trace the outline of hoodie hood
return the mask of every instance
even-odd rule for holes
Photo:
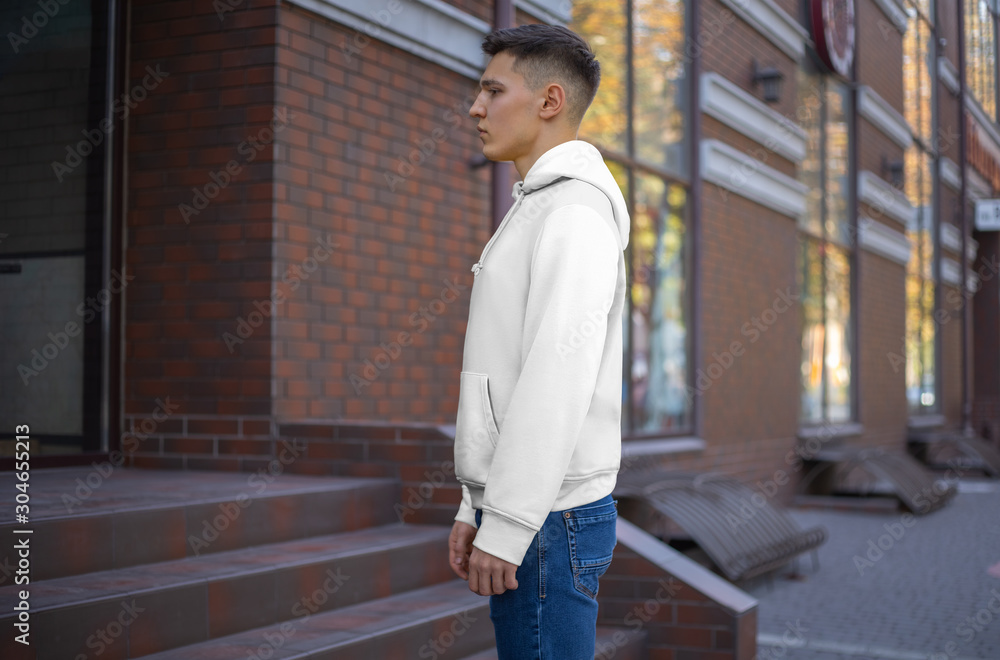
[[[577,179],[593,185],[606,194],[611,203],[623,248],[628,245],[630,221],[626,202],[617,183],[607,167],[600,152],[591,144],[580,140],[573,140],[556,146],[544,153],[532,166],[522,182],[515,183],[513,196],[517,197],[521,193],[531,193],[566,178]]]

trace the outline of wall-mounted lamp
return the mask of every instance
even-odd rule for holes
[[[882,157],[882,173],[886,180],[895,188],[902,189],[904,182],[904,163],[900,160],[889,160],[884,154]]]
[[[755,59],[753,65],[754,70],[753,79],[754,84],[761,84],[763,88],[763,99],[770,104],[779,101],[780,97],[780,87],[783,74],[775,67],[760,67]]]

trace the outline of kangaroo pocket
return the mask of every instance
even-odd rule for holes
[[[489,394],[488,375],[469,372],[462,372],[460,376],[460,391],[456,423],[455,454],[455,466],[457,478],[466,484],[484,486],[488,475],[499,434],[493,413]]]

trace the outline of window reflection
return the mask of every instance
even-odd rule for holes
[[[842,422],[853,419],[852,392],[852,345],[851,260],[854,247],[851,238],[852,219],[849,207],[850,146],[851,128],[848,119],[848,94],[846,86],[835,79],[806,70],[799,70],[799,111],[797,116],[807,135],[807,153],[799,172],[800,180],[809,187],[806,215],[799,220],[800,236],[799,271],[803,328],[802,343],[800,417],[803,423]]]
[[[937,334],[933,315],[935,307],[935,285],[934,272],[936,224],[933,199],[933,160],[929,151],[933,145],[932,99],[935,68],[933,30],[922,8],[917,4],[910,8],[908,28],[904,38],[904,107],[906,120],[916,131],[914,144],[905,152],[905,193],[917,212],[915,219],[905,230],[911,245],[911,256],[906,268],[906,311],[905,354],[894,359],[904,360],[907,401],[911,412],[930,412],[938,409],[936,397],[936,350]],[[967,28],[975,28],[975,42],[968,45],[980,55],[988,55],[989,63],[969,61],[968,74],[971,89],[992,117],[993,90],[993,28],[976,22],[982,17],[992,18],[985,6],[971,0],[966,13]],[[981,85],[989,85],[989,93],[980,97]]]
[[[626,137],[627,125],[627,100],[626,51],[627,19],[622,3],[605,0],[578,0],[573,3],[573,15],[571,28],[586,39],[597,56],[601,66],[601,81],[598,93],[584,118],[581,128],[581,136],[605,148],[622,153],[627,153]]]
[[[684,108],[686,103],[685,64],[683,56],[685,33],[685,3],[680,0],[633,0],[635,101],[634,116],[635,154],[638,159],[681,173],[685,170]]]
[[[579,136],[612,155],[606,160],[630,204],[632,223],[627,264],[630,296],[623,322],[623,432],[627,435],[678,433],[690,431],[692,399],[688,396],[690,372],[686,215],[687,191],[681,183],[670,180],[675,172],[679,178],[686,173],[687,164],[685,131],[688,82],[684,55],[686,10],[685,0],[632,0],[632,31],[629,35],[628,4],[615,0],[579,0],[573,3],[573,18],[570,26],[590,43],[602,65],[602,81],[598,95],[583,122]],[[631,99],[627,66],[629,55],[633,59]]]
[[[632,299],[631,373],[632,425],[634,431],[654,431],[672,429],[688,424],[686,290],[684,243],[685,229],[684,222],[685,190],[677,185],[666,185],[658,177],[638,176],[631,239],[632,263],[631,295]]]
[[[986,0],[968,0],[964,3],[965,13],[966,76],[969,91],[978,101],[990,119],[996,120],[996,73],[995,69],[996,39],[993,15]]]

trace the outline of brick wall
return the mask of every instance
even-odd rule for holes
[[[858,0],[855,4],[858,20],[858,29],[856,38],[858,46],[856,53],[858,82],[870,86],[898,112],[903,113],[903,79],[901,74],[902,62],[902,35],[894,26],[873,0]]]
[[[751,660],[757,657],[757,602],[717,576],[620,518],[617,532],[618,542],[610,568],[601,579],[598,624],[616,626],[620,629],[610,642],[596,649],[596,657],[608,660],[617,657],[619,648],[634,634],[646,634],[646,647],[650,660],[723,660]]]
[[[939,36],[943,36],[947,42],[942,50],[939,46],[938,54],[947,57],[957,68],[958,58],[958,28],[960,24],[958,16],[956,0],[940,0],[935,3],[936,7],[937,27]]]
[[[860,438],[851,439],[850,444],[900,450],[904,448],[908,416],[905,383],[905,366],[889,356],[907,357],[903,341],[906,328],[906,296],[904,267],[855,245],[859,296],[854,309],[858,317],[858,337],[854,352],[855,378],[858,390],[858,420],[865,431]],[[904,115],[902,66],[903,54],[901,34],[872,0],[862,0],[855,5],[858,16],[858,48],[856,52],[858,83],[869,86],[900,114]],[[883,161],[903,161],[904,151],[865,118],[859,116],[857,129],[858,147],[858,171],[870,171],[885,180],[889,177]],[[858,213],[873,219],[898,232],[905,233],[906,227],[880,209],[861,203]]]
[[[696,52],[701,52],[701,67],[704,72],[716,72],[757,98],[762,98],[762,89],[753,83],[753,62],[756,58],[759,67],[776,67],[782,74],[780,101],[769,105],[775,111],[794,120],[796,108],[795,82],[797,77],[797,64],[730,9],[716,0],[701,3],[702,27],[696,42],[700,48]]]
[[[859,251],[860,288],[859,319],[860,346],[855,349],[856,374],[859,379],[859,420],[865,430],[864,445],[899,449],[905,441],[908,414],[905,387],[905,365],[893,360],[889,356],[907,356],[901,339],[905,336],[905,270],[903,266],[866,251]]]
[[[130,86],[139,83],[148,67],[159,68],[168,75],[131,114],[128,141],[128,188],[126,264],[135,278],[125,292],[125,345],[124,410],[127,430],[135,418],[138,433],[123,437],[122,448],[140,454],[207,453],[202,422],[217,418],[237,432],[240,416],[270,414],[270,328],[263,323],[236,353],[230,352],[222,336],[237,332],[237,318],[253,311],[252,300],[266,299],[271,287],[271,164],[273,143],[249,143],[272,121],[273,99],[275,7],[273,2],[258,1],[220,18],[210,4],[140,0],[131,4]],[[190,437],[164,440],[162,434],[185,429],[186,416],[191,416]],[[152,464],[177,464],[174,460]]]
[[[469,163],[479,154],[472,120],[466,115],[474,82],[374,39],[358,52],[345,52],[341,44],[354,40],[355,32],[292,6],[280,13],[278,32],[277,103],[293,112],[292,126],[281,142],[287,149],[275,167],[277,271],[282,272],[307,258],[318,237],[329,232],[337,244],[328,262],[295,292],[296,302],[280,311],[275,338],[275,415],[281,419],[331,418],[453,421],[472,266],[489,236],[489,168],[471,169]]]
[[[957,287],[942,283],[940,290],[941,295],[940,304],[942,322],[935,323],[935,328],[939,332],[941,345],[941,358],[940,389],[941,402],[940,411],[947,418],[949,425],[959,425],[962,420],[962,392],[963,384],[962,351],[961,347],[963,327],[963,312],[960,308],[964,305],[965,300],[962,296],[962,291]],[[960,299],[962,303],[951,303]]]
[[[491,24],[493,23],[494,6],[495,2],[488,0],[446,0],[447,3],[477,18]]]
[[[798,425],[801,329],[796,276],[797,230],[795,221],[712,184],[704,184],[702,201],[703,265],[702,365],[711,384],[702,393],[705,423],[703,435],[715,457],[709,459],[713,465],[744,477],[761,476],[779,462],[781,457],[793,444]],[[783,437],[784,441],[766,450],[758,444]],[[791,308],[782,299],[782,293],[792,296]],[[733,343],[739,342],[738,356],[732,353]],[[769,387],[759,387],[760,382],[769,382]]]
[[[867,120],[859,115],[857,134],[860,146],[859,153],[858,171],[863,171],[867,170],[884,179],[890,176],[883,166],[883,159],[890,161],[903,161],[904,154],[902,149]]]
[[[798,246],[796,221],[708,182],[702,186],[701,232],[703,244],[701,277],[702,313],[702,374],[695,374],[709,385],[703,390],[705,451],[702,456],[666,458],[665,465],[674,469],[725,472],[747,482],[770,479],[783,466],[785,454],[795,445],[798,426],[801,328],[796,269]],[[797,64],[720,2],[702,4],[702,70],[718,73],[759,99],[763,91],[753,83],[753,63],[777,67],[783,74],[780,100],[768,106],[795,122],[797,106]],[[798,171],[793,163],[707,115],[702,124],[702,139],[719,139],[769,167],[794,178]],[[788,309],[778,292],[793,299]],[[792,6],[782,6],[797,19],[798,13]],[[785,499],[792,487],[783,490],[778,499]],[[755,321],[767,329],[762,331],[754,327]]]
[[[468,271],[489,235],[488,171],[467,166],[478,151],[466,110],[472,81],[375,41],[356,52],[343,47],[356,33],[291,7],[283,10],[261,3],[218,16],[209,6],[197,11],[180,2],[134,6],[131,75],[141,78],[147,65],[160,66],[170,76],[134,114],[130,131],[130,189],[128,263],[136,278],[127,291],[125,428],[137,430],[122,440],[139,465],[247,469],[275,452],[274,419],[350,418],[452,421],[471,276]],[[164,401],[170,415],[156,411]]]

